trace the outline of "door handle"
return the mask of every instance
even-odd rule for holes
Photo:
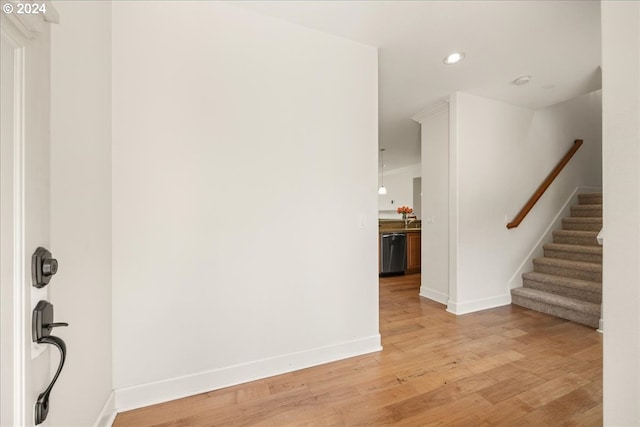
[[[66,346],[64,342],[61,338],[54,336],[46,336],[39,340],[38,343],[43,344],[49,344],[55,346],[60,352],[60,361],[56,372],[52,380],[46,389],[39,395],[35,405],[35,424],[38,425],[45,421],[47,417],[49,409],[49,400],[52,389],[60,374],[66,359]]]
[[[63,368],[66,358],[66,347],[65,343],[61,338],[51,335],[52,329],[56,327],[68,326],[68,323],[62,322],[53,323],[53,305],[47,301],[40,300],[33,311],[32,318],[32,340],[40,344],[45,344],[52,345],[58,349],[60,353],[60,361],[56,373],[47,388],[39,395],[35,405],[35,425],[41,424],[47,417],[49,409],[49,400],[50,394]]]

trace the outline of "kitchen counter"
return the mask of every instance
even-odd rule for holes
[[[379,234],[386,233],[398,233],[417,232],[421,232],[421,228],[413,228],[409,227],[411,228],[397,228],[379,229]]]
[[[404,232],[421,232],[421,220],[412,220],[408,225],[408,227],[405,227],[405,221],[401,219],[379,219],[379,233],[385,233],[389,232],[393,233]]]

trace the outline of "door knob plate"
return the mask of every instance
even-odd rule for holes
[[[39,343],[44,338],[50,336],[53,328],[63,326],[68,326],[68,324],[64,322],[60,322],[54,323],[53,320],[54,315],[53,312],[53,305],[47,301],[40,300],[34,309],[32,315],[32,340]]]

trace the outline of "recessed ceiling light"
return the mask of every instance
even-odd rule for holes
[[[454,52],[444,58],[443,62],[448,65],[456,64],[457,63],[464,59],[465,55],[463,52]]]
[[[524,85],[530,82],[531,78],[531,76],[523,76],[516,78],[512,83],[513,85],[520,86]]]

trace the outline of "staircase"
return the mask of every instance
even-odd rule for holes
[[[598,329],[601,312],[602,278],[602,248],[595,239],[602,227],[602,193],[597,193],[579,194],[579,204],[571,207],[571,216],[562,220],[563,225],[562,230],[553,231],[553,243],[544,245],[544,257],[533,259],[534,271],[523,274],[523,287],[511,289],[512,303],[521,306],[592,327]]]

